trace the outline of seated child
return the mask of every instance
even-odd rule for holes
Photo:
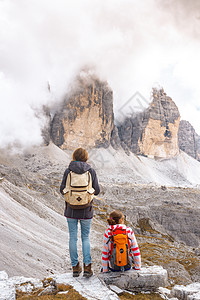
[[[139,248],[134,234],[131,228],[126,226],[124,223],[124,217],[121,211],[117,211],[111,212],[107,221],[109,225],[105,232],[104,237],[102,256],[102,272],[108,272],[109,270],[114,271],[124,271],[129,270],[132,266],[132,261],[134,261],[134,269],[140,270],[141,266],[141,258]]]

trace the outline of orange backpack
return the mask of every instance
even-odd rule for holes
[[[121,228],[117,228],[112,230],[111,229],[112,235],[110,239],[111,243],[110,261],[111,267],[111,268],[117,271],[123,271],[131,268],[132,264],[132,258],[131,253],[130,242],[126,232],[126,229]]]

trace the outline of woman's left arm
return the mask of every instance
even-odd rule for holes
[[[93,187],[95,191],[94,195],[98,195],[100,192],[100,187],[98,181],[98,179],[96,173],[94,169],[92,169],[88,170],[90,171],[92,178],[92,187]]]
[[[60,192],[63,196],[63,191],[66,186],[66,183],[67,177],[70,171],[69,169],[66,169],[64,173],[62,181],[60,187]]]

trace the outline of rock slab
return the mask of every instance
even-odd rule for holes
[[[53,276],[54,285],[59,284],[64,284],[73,286],[74,289],[89,300],[94,300],[92,299],[100,300],[104,299],[105,300],[119,300],[118,295],[107,287],[104,282],[103,282],[95,275],[90,278],[86,278],[82,276],[75,278],[72,275],[72,273],[66,273],[62,274]],[[0,300],[16,300],[16,290],[22,292],[27,293],[27,297],[34,289],[43,289],[43,281],[39,279],[33,278],[28,278],[21,276],[17,276],[8,278],[7,272],[3,271],[0,274]],[[40,295],[45,295],[46,292],[52,292],[54,287],[50,285],[41,292]]]
[[[157,291],[159,287],[166,287],[168,283],[167,280],[168,279],[167,272],[165,269],[160,266],[153,266],[149,267],[144,267],[140,270],[138,271],[134,270],[130,270],[125,272],[117,272],[103,273],[99,275],[99,279],[100,278],[108,285],[114,285],[123,290],[127,290],[133,292],[144,292],[150,291],[148,292],[153,292]]]

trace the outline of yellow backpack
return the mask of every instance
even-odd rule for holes
[[[78,174],[74,172],[70,171],[70,172],[67,177],[65,190],[63,190],[64,196],[66,202],[69,203],[70,207],[74,209],[81,209],[85,208],[89,206],[91,201],[92,201],[95,190],[92,186],[92,178],[90,172],[88,171],[82,174]]]

